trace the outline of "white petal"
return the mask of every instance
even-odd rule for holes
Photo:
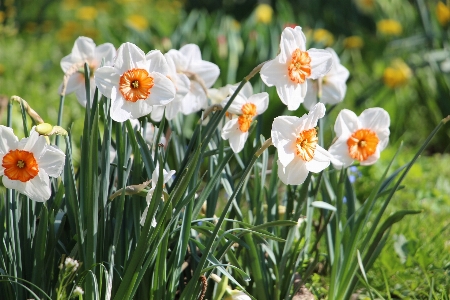
[[[46,150],[41,157],[37,161],[39,169],[44,169],[49,176],[54,177],[58,177],[61,173],[63,169],[65,161],[65,154],[59,149],[51,145],[47,145]]]
[[[242,107],[247,103],[247,99],[242,95],[239,93],[235,98],[228,109],[228,113],[229,112],[233,114],[238,114],[238,115],[242,114]],[[228,102],[230,99],[230,97],[229,97],[226,99],[221,103],[222,107],[226,107],[225,106]]]
[[[82,74],[78,72],[75,72],[77,73],[71,75],[68,80],[66,87],[66,95],[67,95],[81,88],[84,88],[85,86],[85,81],[84,74]]]
[[[325,107],[323,103],[317,103],[308,114],[307,117],[303,123],[300,128],[297,128],[298,131],[308,130],[317,126],[318,120],[323,117],[324,117],[326,108]]]
[[[165,55],[165,56],[168,61],[171,60],[176,69],[176,72],[181,72],[179,73],[186,71],[187,68],[189,63],[188,58],[178,50],[170,49]]]
[[[377,108],[370,108],[363,111],[359,117],[359,118],[362,128],[370,129],[376,132],[380,130],[380,131],[384,130],[390,126],[390,119],[389,115],[384,109],[376,107]]]
[[[317,146],[314,155],[313,159],[310,161],[305,163],[306,165],[307,170],[314,173],[319,173],[330,165],[330,154],[324,149],[318,145]]]
[[[255,94],[248,98],[247,101],[247,102],[255,104],[257,113],[259,115],[263,113],[268,107],[269,100],[269,96],[268,93],[264,92],[256,94]]]
[[[191,89],[189,93],[183,98],[181,108],[182,113],[186,115],[196,112],[207,107],[208,102],[205,93],[200,85],[194,82],[191,85]]]
[[[312,79],[316,79],[320,77],[322,77],[329,72],[332,66],[333,61],[332,60],[332,56],[329,52],[325,50],[317,49],[312,48],[307,51],[311,59],[311,68],[312,72],[310,78]]]
[[[98,68],[103,60],[104,60],[105,64],[103,65],[112,65],[112,63],[116,55],[116,50],[113,44],[109,43],[105,43],[101,45],[100,45],[95,48],[95,52],[94,57],[98,65],[95,67]]]
[[[111,93],[111,103],[110,114],[111,118],[117,122],[123,122],[131,118],[131,113],[123,108],[124,105],[126,101],[121,95],[117,93],[116,87],[113,87]]]
[[[274,119],[271,132],[271,137],[274,145],[277,149],[280,162],[285,166],[286,166],[294,159],[296,150],[295,148],[296,136],[296,128],[298,123],[300,119],[294,116],[281,116]]]
[[[148,100],[150,105],[165,105],[169,103],[174,99],[176,92],[175,86],[172,81],[162,74],[157,72],[154,72],[149,75],[154,78],[154,86],[151,88],[150,93]]]
[[[30,152],[32,152],[35,157],[38,158],[42,156],[45,152],[47,145],[45,138],[35,131],[33,127],[28,138],[24,138],[20,140],[18,145],[18,149],[24,150]]]
[[[311,110],[318,101],[317,88],[317,81],[311,80],[313,79],[308,79],[307,82],[307,91],[304,100],[303,104],[304,106],[308,111]]]
[[[71,53],[73,61],[76,62],[83,62],[88,61],[94,58],[95,46],[95,44],[91,38],[81,36],[76,39],[74,46]]]
[[[281,64],[275,59],[265,63],[262,68],[260,72],[261,79],[266,85],[270,87],[276,85],[276,86],[285,84],[289,82],[287,64]]]
[[[298,25],[295,29],[288,27],[285,28],[282,33],[280,45],[280,54],[277,58],[280,63],[287,63],[292,58],[292,54],[296,49],[300,49],[301,51],[305,51],[306,38],[302,30]]]
[[[188,44],[186,45],[185,45],[179,49],[179,52],[187,58],[189,63],[188,64],[192,63],[192,61],[197,61],[202,60],[201,56],[201,52],[199,47],[195,44]]]
[[[330,146],[330,147],[328,151],[339,163],[332,161],[333,165],[336,169],[346,168],[350,166],[353,162],[353,160],[350,156],[348,151],[347,140],[348,139],[341,138],[337,140]]]
[[[202,60],[198,61],[191,61],[187,71],[194,73],[200,77],[203,81],[206,87],[207,88],[211,87],[216,81],[220,73],[220,71],[217,65],[213,63],[207,61],[203,61]]]
[[[143,51],[138,47],[134,44],[128,42],[121,45],[117,51],[117,55],[116,59],[114,63],[114,67],[118,69],[120,74],[122,74],[129,70],[133,69],[137,67],[137,62],[141,61],[145,61],[145,55]]]
[[[150,64],[149,63],[149,68],[150,72],[158,72],[166,76],[170,73],[169,65],[168,64],[166,59],[163,55],[159,50],[153,50],[146,54],[146,59]]]
[[[51,195],[50,182],[48,176],[44,170],[39,170],[39,173],[32,179],[26,182],[22,182],[19,180],[10,180],[7,176],[3,176],[2,182],[6,188],[14,189],[19,192],[27,196],[32,200],[36,201],[41,202],[45,201],[49,199]]]
[[[361,128],[360,122],[359,122],[358,118],[354,112],[347,109],[342,109],[344,110],[341,110],[337,117],[334,128],[337,137],[346,136],[348,138],[352,133]]]
[[[165,116],[167,120],[173,120],[177,115],[180,111],[181,107],[181,101],[183,98],[183,96],[177,94],[172,102],[171,102],[165,106]]]
[[[298,84],[290,82],[283,85],[277,85],[276,88],[281,101],[288,106],[288,110],[297,110],[301,103],[303,103],[307,88],[306,83]]]
[[[156,122],[160,122],[161,121],[164,114],[164,109],[165,111],[166,106],[160,105],[156,105],[152,107],[151,115],[150,116],[152,120]],[[171,104],[170,102],[169,105]]]
[[[106,66],[98,69],[97,70],[94,75],[95,83],[98,88],[100,93],[104,95],[108,98],[111,98],[111,91],[113,87],[118,87],[120,79],[120,75],[115,71],[117,71],[114,67]]]
[[[222,130],[222,138],[225,140],[229,139],[230,147],[232,148],[233,152],[238,153],[242,150],[248,137],[248,132],[242,132],[239,128],[238,119],[236,118],[227,122],[224,126]]]
[[[17,136],[14,135],[12,128],[4,126],[5,125],[0,125],[0,155],[4,155],[10,151],[12,149],[17,149],[19,141],[17,137]]]
[[[306,167],[305,162],[299,158],[295,158],[291,163],[284,167],[278,159],[278,175],[280,179],[284,184],[297,185],[302,184],[306,179],[309,172]]]

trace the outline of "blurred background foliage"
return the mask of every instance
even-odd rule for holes
[[[215,87],[239,81],[261,62],[274,58],[278,51],[281,31],[287,26],[301,25],[307,37],[308,48],[333,47],[350,72],[347,94],[343,102],[327,111],[334,117],[343,107],[353,110],[358,114],[367,108],[377,106],[385,108],[391,116],[391,131],[390,146],[383,154],[379,164],[371,168],[357,168],[355,186],[359,199],[364,199],[373,187],[373,179],[378,177],[402,140],[405,145],[405,162],[442,118],[450,114],[450,52],[449,45],[450,3],[432,0],[348,0],[336,1],[316,0],[292,1],[174,0],[116,0],[112,1],[50,0],[1,0],[0,5],[0,123],[5,125],[5,109],[7,101],[12,95],[20,95],[48,122],[56,123],[59,100],[58,89],[64,75],[59,65],[61,58],[70,53],[75,39],[81,35],[91,37],[98,44],[111,41],[116,47],[126,41],[133,42],[145,51],[159,49],[164,52],[188,43],[198,44],[202,50],[203,59],[212,61],[220,67],[221,73]],[[384,277],[393,280],[390,293],[406,297],[421,288],[425,291],[431,286],[430,274],[439,274],[436,285],[447,286],[450,266],[449,243],[444,236],[449,236],[448,208],[450,204],[449,193],[449,156],[436,153],[449,153],[450,129],[447,125],[438,134],[427,151],[435,156],[422,158],[414,168],[405,184],[408,188],[400,192],[394,207],[424,210],[419,223],[415,217],[394,228],[396,234],[369,275],[375,287],[386,290]],[[275,89],[265,87],[258,77],[252,80],[255,92],[266,91],[271,95],[269,109],[258,122],[260,132],[268,138],[273,117],[283,114],[302,115],[306,111],[302,108],[292,114],[278,99]],[[65,105],[63,126],[72,126],[81,133],[84,110],[73,95],[67,95]],[[21,121],[20,117],[14,119],[13,127],[21,127]],[[329,135],[333,124],[329,123],[324,131]],[[333,136],[326,136],[325,141],[331,142]],[[309,286],[314,289],[319,278]],[[428,224],[419,228],[418,223]]]

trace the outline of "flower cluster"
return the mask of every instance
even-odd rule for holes
[[[269,87],[275,86],[279,97],[289,110],[297,110],[302,103],[309,113],[300,118],[293,116],[279,116],[273,122],[271,136],[273,144],[278,150],[278,175],[285,184],[302,184],[310,172],[320,172],[332,163],[335,168],[349,167],[355,159],[363,165],[373,164],[378,158],[380,151],[386,147],[389,135],[389,116],[382,108],[367,109],[358,118],[353,112],[346,110],[341,111],[335,126],[336,139],[328,151],[319,145],[318,120],[325,116],[325,104],[334,105],[344,100],[349,72],[340,62],[339,57],[333,49],[306,49],[306,38],[300,26],[284,28],[281,36],[280,51],[276,57],[263,65],[260,71],[262,81]],[[238,92],[239,84],[229,85],[219,89],[211,89],[221,72],[215,64],[202,60],[199,47],[193,44],[186,45],[178,50],[172,49],[163,55],[158,49],[146,54],[133,43],[124,43],[118,49],[114,59],[107,43],[96,48],[91,39],[81,37],[76,42],[72,53],[63,60],[65,68],[74,63],[87,62],[94,73],[94,81],[101,94],[111,99],[110,117],[117,122],[132,120],[148,115],[155,121],[160,121],[164,115],[169,120],[176,118],[180,113],[186,115],[207,109],[209,105],[227,106],[227,121],[223,125],[221,135],[224,140],[228,140],[232,150],[237,153],[243,149],[255,118],[264,113],[269,104],[269,95],[264,92],[254,94],[252,86],[248,82]],[[152,186],[147,198],[148,205],[159,174],[153,173]],[[100,52],[104,55],[104,64],[97,69]],[[164,182],[168,181],[174,171],[164,173]],[[76,90],[75,85],[68,84],[68,91]],[[146,210],[141,221],[145,220]]]

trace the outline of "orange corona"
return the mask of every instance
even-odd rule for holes
[[[300,158],[306,162],[310,161],[313,159],[316,148],[318,143],[317,130],[314,128],[311,129],[303,131],[297,136],[296,143],[296,153]]]
[[[241,110],[243,114],[244,115],[239,116],[238,120],[239,128],[242,132],[247,132],[249,129],[252,122],[253,118],[257,114],[256,109],[256,105],[252,103],[247,103],[242,106]]]
[[[19,180],[22,182],[26,182],[34,178],[39,172],[38,165],[34,156],[33,153],[27,151],[21,150],[10,150],[3,158],[2,162],[2,166],[5,168],[4,173],[10,180]]]
[[[150,94],[150,90],[154,85],[154,80],[145,69],[131,69],[121,75],[119,83],[119,89],[123,96],[126,101],[135,102],[139,100],[143,100],[147,99]]]
[[[350,157],[356,160],[360,161],[364,161],[370,156],[374,154],[379,141],[377,134],[371,130],[367,129],[359,129],[351,135],[351,137],[347,140],[347,144]]]
[[[300,84],[305,82],[306,78],[310,77],[311,73],[311,59],[306,51],[302,51],[297,48],[292,54],[291,62],[288,67],[288,71],[289,77],[293,82]]]

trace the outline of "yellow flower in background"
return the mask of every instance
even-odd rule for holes
[[[376,1],[374,0],[354,0],[354,2],[356,6],[359,11],[365,14],[369,14],[373,12],[374,10]]]
[[[3,64],[0,64],[0,76],[2,76],[4,74],[5,70],[5,68]]]
[[[95,7],[91,6],[85,6],[81,7],[77,10],[76,17],[81,20],[94,20],[97,16],[97,10]]]
[[[71,10],[77,8],[79,4],[79,1],[77,0],[65,0],[62,2],[62,6],[64,10]]]
[[[441,26],[446,26],[450,21],[450,8],[447,6],[442,2],[438,2],[437,6],[436,7],[436,12],[437,18]]]
[[[343,42],[344,43],[344,47],[348,49],[360,49],[364,46],[364,42],[362,38],[358,36],[350,36],[346,38],[345,38]]]
[[[397,59],[392,62],[390,66],[386,68],[383,74],[383,80],[386,85],[391,88],[396,88],[405,85],[409,80],[412,76],[412,71],[404,61],[400,59]]]
[[[318,29],[314,30],[313,36],[313,40],[317,43],[321,43],[325,46],[327,47],[332,45],[334,42],[334,37],[332,33],[325,29],[319,28],[321,29]]]
[[[0,11],[0,23],[4,23],[3,22],[5,19],[5,13],[2,11]]]
[[[67,21],[69,22],[65,22],[62,27],[58,32],[57,36],[58,40],[62,42],[71,41],[78,31],[79,27],[79,25],[77,22],[73,21]]]
[[[271,22],[273,13],[273,10],[271,6],[267,4],[259,4],[256,9],[255,11],[256,19],[258,23],[262,23],[267,24]]]
[[[149,25],[149,24],[147,20],[144,16],[137,14],[133,14],[127,17],[127,24],[135,29],[139,31],[143,31],[147,29]]]
[[[387,35],[396,36],[401,34],[403,29],[402,30],[402,26],[398,21],[391,19],[386,19],[379,21],[377,24],[377,28],[379,32],[385,35]]]

